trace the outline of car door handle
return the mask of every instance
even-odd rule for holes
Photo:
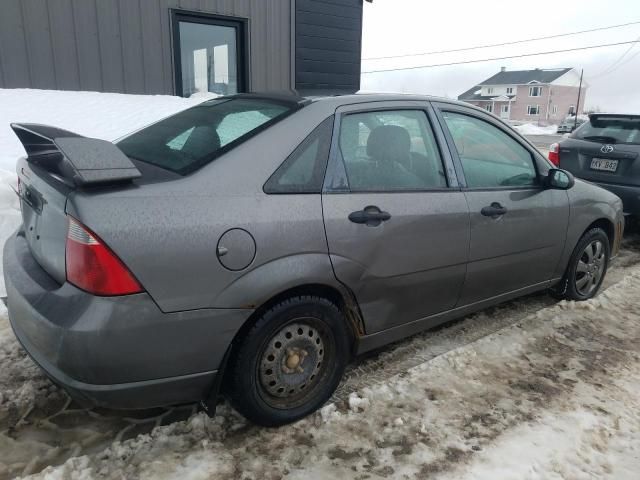
[[[389,220],[391,216],[388,212],[382,211],[376,206],[366,206],[363,210],[351,212],[348,217],[351,222],[359,224],[365,224],[368,226],[377,226],[381,224],[381,222]]]
[[[482,215],[494,218],[497,218],[507,213],[507,209],[497,202],[493,202],[490,206],[483,207],[481,211]]]

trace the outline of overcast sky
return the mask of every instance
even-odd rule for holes
[[[461,52],[379,60],[364,60],[373,57],[417,53],[512,41],[640,21],[640,0],[567,0],[505,1],[495,0],[473,1],[449,0],[443,1],[421,0],[374,0],[371,4],[365,1],[362,57],[362,71],[480,59],[612,43],[640,39],[640,24],[554,39]],[[584,77],[589,86],[585,107],[598,107],[602,110],[640,113],[640,43],[588,50],[462,65],[370,74],[362,73],[362,90],[424,93],[453,98],[499,71],[502,65],[509,70],[566,67],[584,68]],[[620,60],[623,54],[632,46],[631,50]]]

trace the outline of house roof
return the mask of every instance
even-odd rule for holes
[[[560,68],[556,69],[540,69],[516,71],[501,71],[482,82],[478,85],[518,85],[527,84],[531,82],[550,83],[570,71],[572,68]]]
[[[458,96],[458,100],[491,100],[493,96],[481,96],[475,93],[484,85],[522,85],[534,82],[545,84],[550,83],[557,79],[571,70],[573,68],[558,68],[556,69],[541,69],[514,71],[501,71],[465,92]]]
[[[478,93],[481,89],[481,85],[477,85],[462,94],[458,98],[459,100],[470,101],[489,101],[494,100],[500,97],[507,97],[512,100],[517,95],[497,95],[483,96]]]

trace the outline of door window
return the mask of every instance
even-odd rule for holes
[[[418,110],[400,110],[396,111],[378,111],[345,115],[341,121],[339,143],[339,150],[343,160],[350,191],[396,191],[423,190],[445,188],[447,184],[442,161],[433,133],[425,112]]]
[[[187,97],[195,93],[213,92],[222,95],[234,94],[243,90],[242,79],[242,60],[237,57],[243,53],[242,45],[244,25],[240,22],[190,14],[177,14],[174,21],[176,38],[175,53],[176,82],[178,94]]]
[[[444,119],[454,141],[462,166],[468,188],[519,187],[537,185],[538,181],[537,174],[531,153],[514,139],[500,129],[485,121],[468,115],[450,112],[443,112]]]
[[[330,146],[334,116],[328,118],[317,127],[293,152],[274,173],[265,184],[264,189],[265,193],[321,193]]]

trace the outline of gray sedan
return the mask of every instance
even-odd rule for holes
[[[616,196],[551,165],[531,144],[499,119],[467,104],[429,97],[402,95],[357,95],[320,98],[243,94],[208,101],[149,126],[113,144],[43,125],[13,124],[29,156],[17,164],[23,224],[4,246],[4,267],[10,320],[18,340],[48,375],[81,402],[117,408],[138,408],[199,401],[212,414],[218,394],[224,393],[241,413],[257,424],[273,426],[291,422],[316,410],[330,397],[352,357],[452,319],[534,291],[549,289],[558,297],[582,301],[593,297],[601,286],[610,260],[618,252],[623,228],[622,204]]]

